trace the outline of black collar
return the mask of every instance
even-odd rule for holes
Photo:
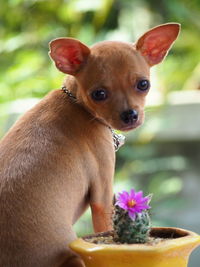
[[[77,98],[64,86],[62,86],[62,90],[71,98],[75,99],[76,101]]]

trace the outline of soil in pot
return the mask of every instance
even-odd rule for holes
[[[150,232],[148,240],[145,244],[151,246],[157,244],[161,242],[164,242],[171,239],[175,239],[187,236],[190,235],[185,231],[180,229],[174,228],[152,228]],[[104,232],[96,234],[90,235],[83,237],[84,240],[91,243],[98,244],[118,244],[120,245],[121,243],[115,241],[114,232],[112,231],[107,231],[109,232]]]

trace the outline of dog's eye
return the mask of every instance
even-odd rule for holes
[[[150,87],[150,82],[149,81],[144,79],[145,80],[140,80],[137,84],[137,89],[141,91],[147,91]]]
[[[102,88],[100,89],[94,90],[91,94],[92,99],[96,101],[102,101],[107,99],[108,95],[106,90]]]

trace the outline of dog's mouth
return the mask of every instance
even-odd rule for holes
[[[137,122],[132,124],[126,125],[124,125],[117,129],[118,130],[123,131],[127,131],[125,132],[133,130],[139,127],[139,126],[143,123],[139,121]]]
[[[120,129],[117,130],[125,131],[129,131],[137,128],[139,126],[133,125],[130,125],[128,126],[121,127]]]

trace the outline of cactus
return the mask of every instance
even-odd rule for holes
[[[117,199],[114,209],[113,219],[114,239],[116,242],[132,244],[133,243],[145,243],[147,242],[151,225],[150,221],[149,212],[150,206],[148,205],[152,197],[150,196],[143,198],[143,194],[141,191],[137,193],[132,189],[130,195],[125,191],[120,194]]]

